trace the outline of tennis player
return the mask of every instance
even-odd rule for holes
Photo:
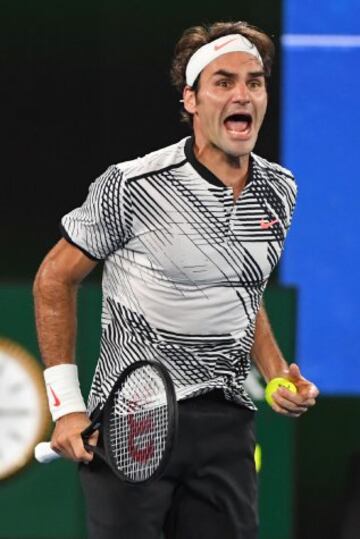
[[[46,257],[37,274],[34,287],[39,344],[46,367],[45,378],[55,428],[51,446],[65,456],[78,462],[87,504],[89,538],[94,539],[159,539],[162,532],[170,539],[256,539],[258,526],[256,475],[254,465],[254,416],[256,408],[243,386],[253,360],[266,381],[283,375],[297,384],[297,395],[280,388],[274,395],[274,411],[287,416],[298,417],[314,405],[319,390],[303,377],[297,365],[288,366],[274,339],[262,301],[268,278],[279,260],[295,206],[296,186],[291,172],[252,153],[268,106],[267,81],[270,75],[275,46],[266,34],[243,21],[187,29],[177,44],[172,69],[172,78],[183,99],[183,116],[192,128],[192,136],[137,159],[110,166],[91,186],[84,204],[62,218],[62,238]],[[114,477],[110,469],[85,450],[79,433],[89,424],[89,416],[104,402],[117,377],[126,366],[143,358],[163,362],[172,376],[180,403],[180,434],[165,476],[147,486],[129,486]],[[99,261],[104,261],[101,351],[86,408],[81,394],[75,361],[76,321],[76,294],[79,285]],[[91,443],[101,443],[101,434],[92,438]]]

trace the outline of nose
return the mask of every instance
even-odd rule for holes
[[[236,84],[234,88],[233,101],[236,102],[243,104],[246,104],[250,102],[250,95],[249,90],[245,82],[240,82]]]

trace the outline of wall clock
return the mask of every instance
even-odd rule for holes
[[[45,438],[50,425],[50,418],[47,399],[43,379],[42,370],[38,362],[22,347],[16,343],[4,338],[0,338],[0,480],[6,478],[22,469],[28,463],[32,460],[34,447],[37,443]]]

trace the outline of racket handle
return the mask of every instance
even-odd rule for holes
[[[60,455],[51,448],[50,443],[51,442],[40,442],[35,446],[34,455],[36,460],[40,463],[48,463],[53,461],[54,460],[61,458],[61,455]]]

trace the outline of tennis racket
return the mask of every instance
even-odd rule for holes
[[[162,364],[150,361],[139,361],[127,367],[122,373],[113,387],[104,405],[95,415],[91,423],[82,433],[84,445],[87,451],[92,451],[107,463],[119,478],[129,483],[146,483],[160,477],[167,465],[176,439],[178,418],[176,396],[172,380],[167,370]],[[61,456],[50,447],[50,442],[42,442],[35,447],[35,458],[42,463],[49,462]],[[104,448],[88,445],[88,438],[101,427]]]

